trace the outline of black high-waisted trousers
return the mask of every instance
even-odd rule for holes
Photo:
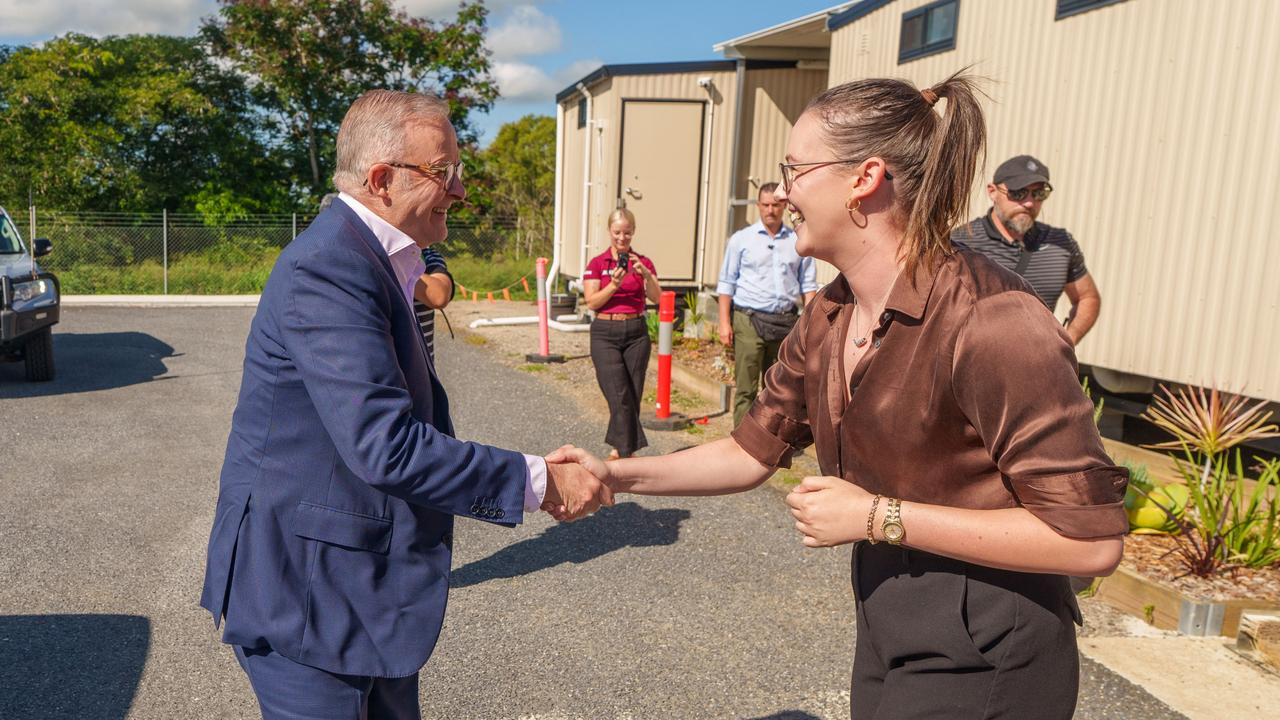
[[[608,403],[610,416],[605,442],[625,457],[647,446],[647,439],[640,424],[639,416],[647,368],[651,350],[651,344],[645,319],[642,317],[624,320],[594,320],[590,330],[590,353],[599,386]]]
[[[1069,720],[1075,712],[1080,672],[1073,621],[1080,622],[1079,609],[1066,576],[1003,571],[882,543],[873,546],[861,541],[855,548],[852,575],[857,608],[857,632],[851,688],[851,717],[855,720],[896,720],[934,718],[953,720],[1004,719]]]

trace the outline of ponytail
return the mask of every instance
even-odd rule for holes
[[[899,254],[911,276],[922,263],[931,269],[952,251],[949,232],[966,216],[971,187],[985,153],[985,123],[979,101],[978,79],[961,70],[938,84],[920,91],[902,80],[874,79],[851,82],[829,89],[812,100],[805,112],[815,112],[821,121],[826,140],[839,158],[860,159],[875,156],[883,158],[892,171],[895,200],[893,219],[905,231]],[[941,115],[933,108],[940,98],[947,100]]]
[[[913,272],[918,262],[931,267],[952,251],[949,232],[966,218],[972,184],[985,153],[985,122],[977,96],[976,82],[968,76],[956,73],[942,82],[921,92],[924,102],[930,105],[929,96],[946,99],[945,109],[932,131],[932,136],[924,158],[920,182],[915,196],[907,205],[907,218],[902,254],[909,270]]]

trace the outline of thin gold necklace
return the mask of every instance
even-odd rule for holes
[[[874,326],[874,317],[869,325],[867,334],[859,337],[856,327],[859,319],[857,307],[859,303],[857,296],[854,296],[853,307],[854,316],[853,320],[855,327],[851,340],[856,348],[861,348],[867,344],[871,330]],[[887,301],[888,295],[887,295],[881,301]]]

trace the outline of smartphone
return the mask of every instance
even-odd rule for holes
[[[629,270],[629,252],[619,252],[617,259],[617,265],[625,270]]]

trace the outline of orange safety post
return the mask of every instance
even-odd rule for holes
[[[675,292],[665,290],[661,295],[659,304],[658,365],[656,417],[660,420],[670,418],[670,403],[673,334],[675,315]]]

